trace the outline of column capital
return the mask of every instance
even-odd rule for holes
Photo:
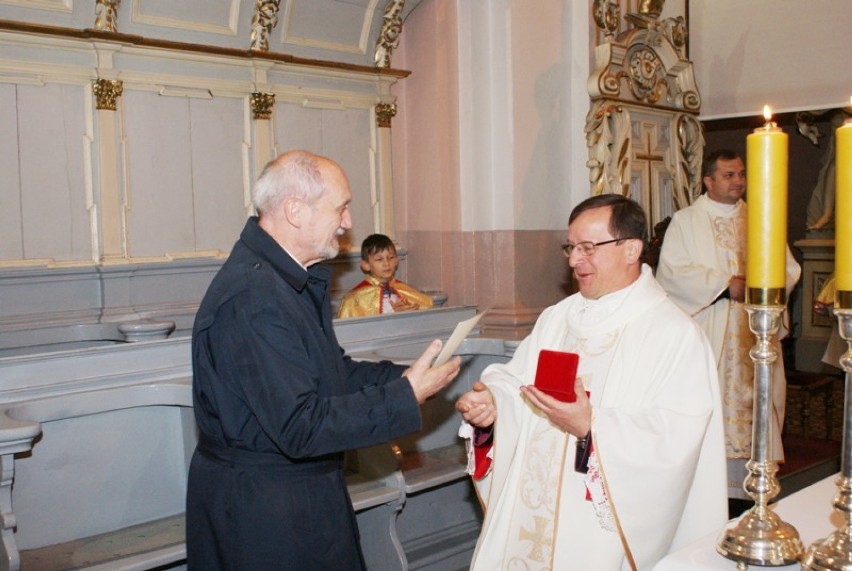
[[[378,127],[390,128],[392,118],[397,114],[397,107],[395,103],[380,103],[375,106],[376,119]]]
[[[275,102],[275,93],[253,92],[250,98],[253,118],[257,120],[267,120],[271,118],[272,112]]]
[[[116,111],[116,99],[123,94],[123,82],[120,80],[96,79],[93,84],[93,93],[96,99],[96,108],[100,110],[107,110]]]

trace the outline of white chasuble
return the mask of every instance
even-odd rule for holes
[[[751,454],[753,404],[754,364],[748,353],[757,341],[748,324],[748,315],[743,304],[720,296],[727,288],[732,276],[745,274],[747,206],[742,200],[733,205],[717,203],[703,194],[690,206],[675,213],[666,232],[656,276],[673,301],[696,319],[710,340],[716,361],[724,409],[726,453],[729,463],[729,497],[748,498],[742,487],[746,472],[745,465]],[[786,383],[779,339],[787,335],[784,326],[772,343],[779,357],[772,371],[772,426],[771,457],[783,462],[781,439],[786,399]],[[798,281],[801,270],[787,248],[787,295]]]
[[[649,569],[670,550],[719,529],[726,517],[722,428],[716,374],[709,345],[696,324],[668,300],[646,266],[639,280],[625,289],[592,301],[576,294],[543,312],[530,335],[519,345],[510,363],[488,366],[481,379],[493,394],[497,405],[492,470],[476,485],[485,509],[485,518],[471,568],[478,571],[510,570],[515,571]],[[545,348],[579,353],[579,372],[593,404],[592,436],[603,498],[601,506],[587,499],[587,475],[574,471],[575,438],[556,428],[522,399],[519,386],[533,383],[538,355]]]

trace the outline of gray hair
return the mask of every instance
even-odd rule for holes
[[[261,215],[270,213],[278,209],[286,198],[295,197],[312,204],[322,196],[325,190],[325,186],[320,168],[320,162],[323,158],[306,151],[290,151],[280,155],[265,166],[252,189],[252,200],[254,207]]]

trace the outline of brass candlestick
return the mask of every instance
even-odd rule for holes
[[[749,328],[757,336],[757,344],[749,351],[754,364],[754,396],[751,458],[747,464],[749,473],[744,482],[744,490],[755,500],[755,505],[744,514],[737,523],[724,530],[717,545],[717,551],[725,557],[738,562],[737,569],[746,569],[749,564],[764,566],[781,566],[793,563],[799,560],[804,549],[796,529],[784,521],[767,505],[780,492],[780,485],[775,475],[779,467],[770,454],[771,407],[772,403],[771,378],[772,368],[779,356],[770,341],[780,328],[781,316],[785,308],[783,304],[784,290],[777,291],[748,292],[746,310],[749,315]],[[764,301],[771,300],[776,303],[765,305],[751,305],[750,300]]]
[[[844,525],[825,539],[814,542],[808,549],[802,561],[802,570],[807,571],[852,571],[852,292],[837,291],[834,312],[838,320],[839,335],[847,342],[847,351],[841,356],[839,364],[845,373],[844,415],[842,443],[841,471],[836,480],[838,490],[833,501],[833,507],[845,520]]]

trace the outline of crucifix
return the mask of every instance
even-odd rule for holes
[[[643,205],[651,220],[660,220],[671,213],[672,208],[666,199],[670,197],[666,187],[670,185],[671,178],[666,163],[665,151],[668,145],[668,138],[665,133],[666,126],[637,119],[633,129],[640,131],[633,139],[633,164],[632,168],[633,176],[639,179],[635,183],[631,181],[633,198]]]

